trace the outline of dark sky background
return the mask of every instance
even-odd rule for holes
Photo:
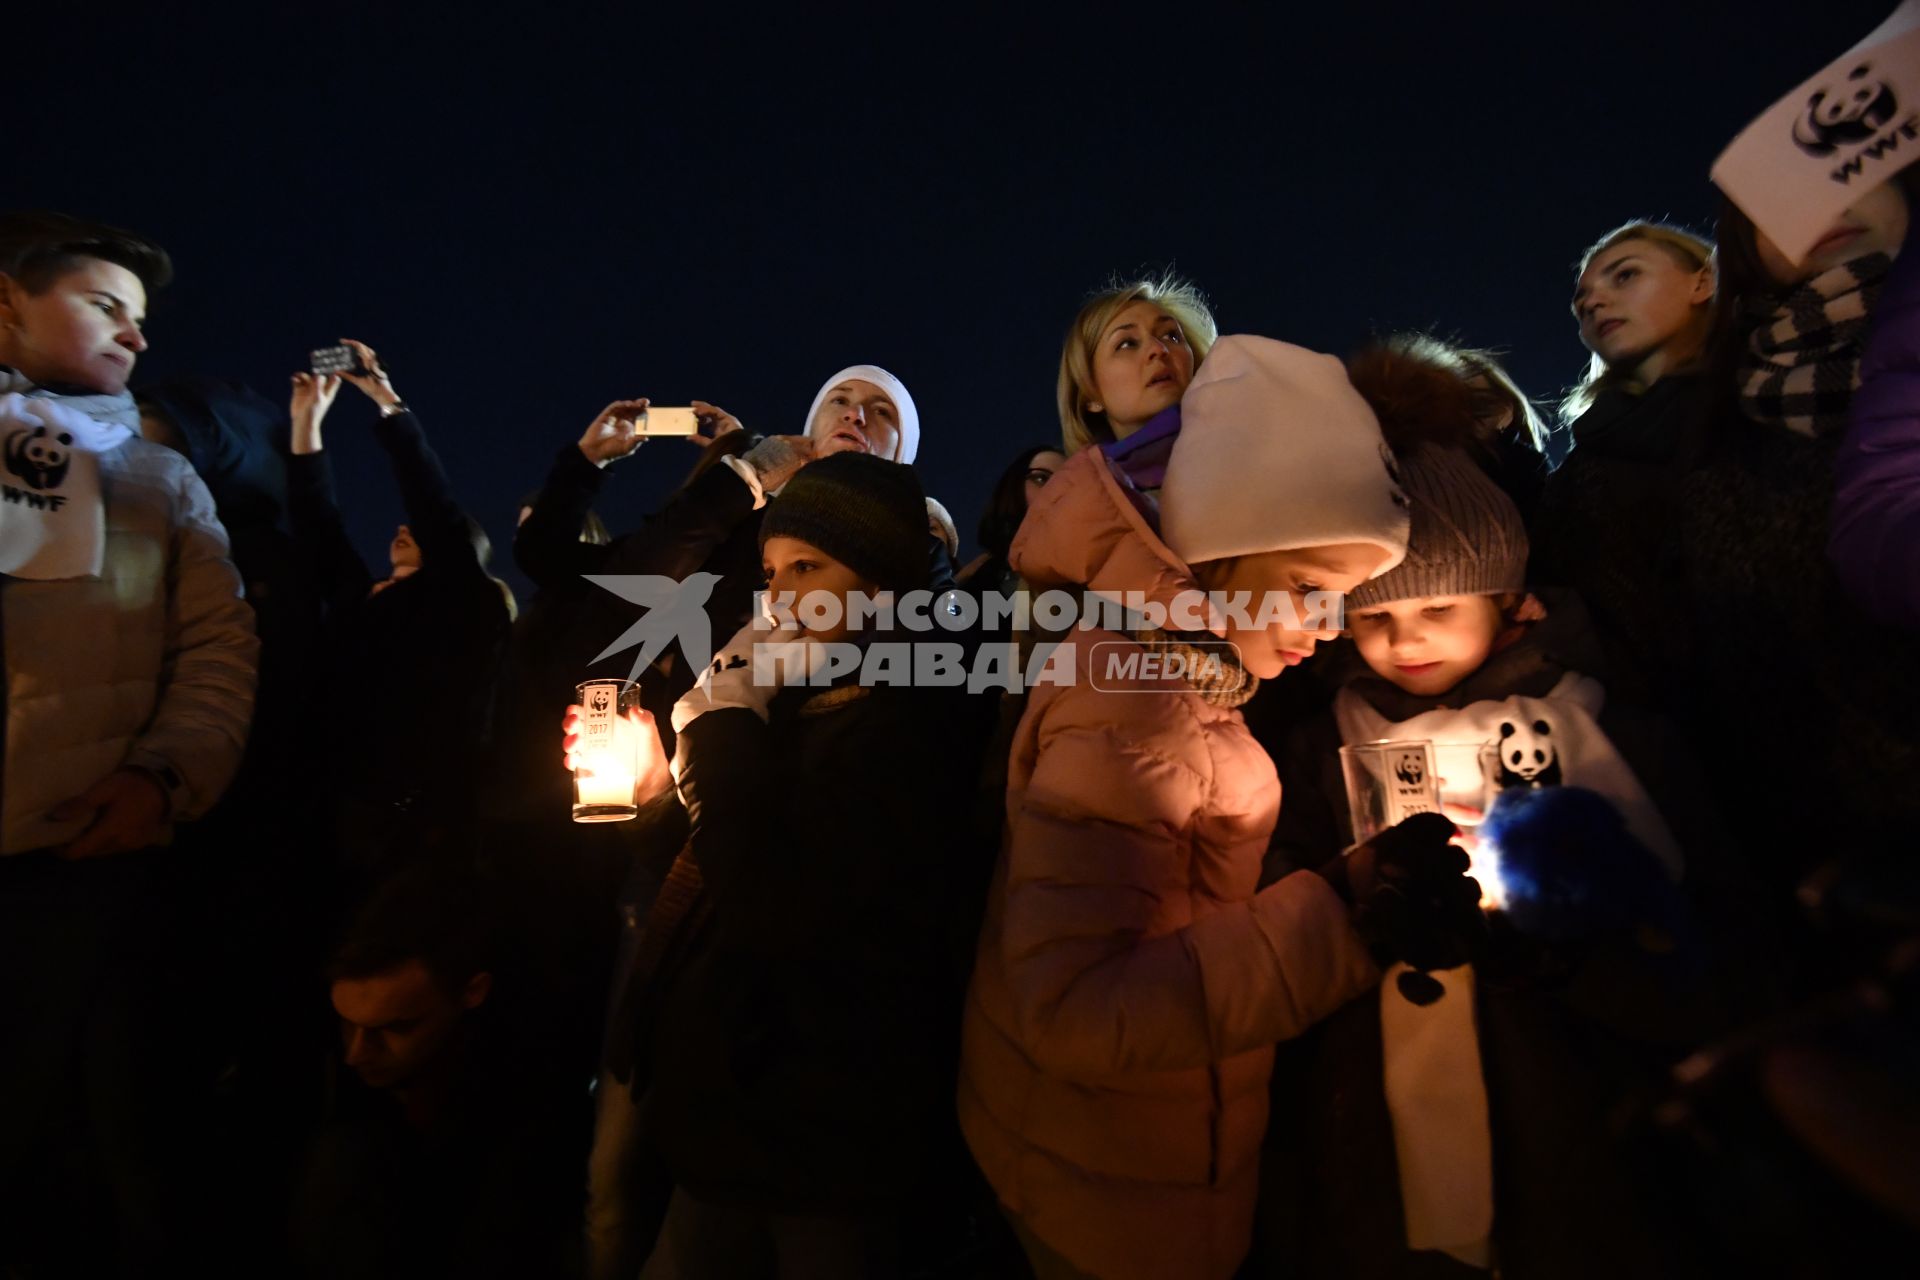
[[[846,363],[878,362],[903,377],[922,411],[921,478],[957,515],[967,548],[992,480],[1021,446],[1058,439],[1052,391],[1062,331],[1085,292],[1115,273],[1170,262],[1208,291],[1224,332],[1256,332],[1343,354],[1374,332],[1431,326],[1504,349],[1523,388],[1548,398],[1576,377],[1584,360],[1568,310],[1572,260],[1608,227],[1638,215],[1711,225],[1710,161],[1750,118],[1877,25],[1894,0],[1767,6],[1747,1],[1643,8],[1445,5],[1091,7],[1057,12],[630,4],[590,14],[554,6],[408,8],[148,6],[137,16],[94,9],[8,20],[3,206],[58,208],[146,231],[174,253],[179,278],[153,305],[143,376],[196,372],[244,378],[277,400],[310,348],[353,335],[390,357],[398,389],[420,413],[469,507],[493,533],[505,577],[514,505],[604,403],[621,396],[718,402],[758,431],[795,431],[820,381]],[[375,563],[402,511],[368,427],[374,410],[349,387],[329,418],[328,440],[352,530]],[[697,456],[689,445],[657,441],[614,469],[602,510],[618,532],[650,512]]]

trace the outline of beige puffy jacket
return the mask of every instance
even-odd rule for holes
[[[1273,1044],[1305,1029],[1378,980],[1340,898],[1320,877],[1302,872],[1255,893],[1262,859],[1281,802],[1275,770],[1235,710],[1213,705],[1180,680],[1136,680],[1127,691],[1098,691],[1088,680],[1096,648],[1137,643],[1110,631],[1077,632],[1074,683],[1036,687],[1018,728],[1009,767],[1007,841],[997,869],[965,1016],[959,1113],[970,1148],[1001,1199],[1043,1241],[1085,1272],[1110,1280],[1230,1277],[1249,1247]],[[1041,491],[1010,556],[1034,589],[1077,582],[1106,594],[1139,591],[1164,601],[1193,585],[1190,571],[1167,549],[1124,493],[1099,450],[1082,451]]]
[[[54,805],[78,795],[123,765],[141,766],[173,779],[171,819],[190,819],[209,809],[232,779],[245,745],[255,691],[258,648],[253,623],[212,499],[186,458],[135,437],[99,455],[107,527],[103,570],[99,579],[7,580],[0,598],[7,698],[3,799],[0,803],[0,855],[60,845],[84,829],[87,820],[56,823],[45,816]]]

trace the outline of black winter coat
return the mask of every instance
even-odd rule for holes
[[[1684,476],[1677,543],[1684,558],[1688,625],[1694,636],[1690,733],[1749,862],[1784,894],[1815,865],[1866,848],[1910,846],[1920,818],[1920,639],[1874,620],[1853,603],[1826,557],[1838,438],[1807,438],[1783,428],[1724,414],[1702,457]]]
[[[1607,389],[1573,426],[1574,448],[1546,482],[1530,527],[1532,550],[1528,581],[1544,586],[1572,588],[1586,605],[1607,655],[1608,685],[1640,704],[1672,709],[1687,695],[1692,639],[1687,628],[1684,568],[1679,542],[1680,486],[1685,462],[1697,451],[1707,413],[1707,377],[1679,372],[1662,379],[1640,395]]]
[[[953,920],[954,902],[971,902],[975,873],[962,814],[972,776],[966,769],[984,733],[980,701],[957,690],[847,687],[783,690],[766,723],[744,708],[709,711],[680,735],[678,772],[704,888],[675,965],[655,975],[641,1015],[652,1057],[643,1118],[679,1183],[701,1199],[798,1212],[899,1212],[910,1208],[958,1140],[952,1104],[963,979],[951,966],[951,936],[973,922]]]
[[[474,786],[483,765],[496,680],[510,621],[505,595],[479,562],[467,519],[414,414],[404,412],[380,419],[374,434],[389,454],[423,567],[374,594],[374,578],[346,535],[325,452],[290,459],[290,501],[296,535],[313,557],[328,600],[326,742],[355,859],[382,861],[400,840],[440,838],[470,822]]]

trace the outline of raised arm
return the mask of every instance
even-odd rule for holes
[[[333,491],[331,468],[324,452],[322,422],[339,389],[339,378],[300,373],[293,376],[291,404],[292,434],[288,480],[289,516],[296,543],[308,561],[325,598],[334,609],[364,600],[374,580],[347,534]]]

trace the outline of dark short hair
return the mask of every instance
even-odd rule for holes
[[[115,263],[133,273],[150,295],[164,287],[172,278],[172,263],[166,251],[155,243],[130,231],[54,212],[24,211],[0,213],[0,272],[19,282],[31,294],[37,296],[89,258]]]
[[[497,896],[480,876],[463,868],[422,865],[399,872],[379,886],[354,916],[326,969],[329,981],[366,978],[393,971],[413,961],[421,962],[444,992],[457,995],[476,974],[494,970],[499,942]]]

